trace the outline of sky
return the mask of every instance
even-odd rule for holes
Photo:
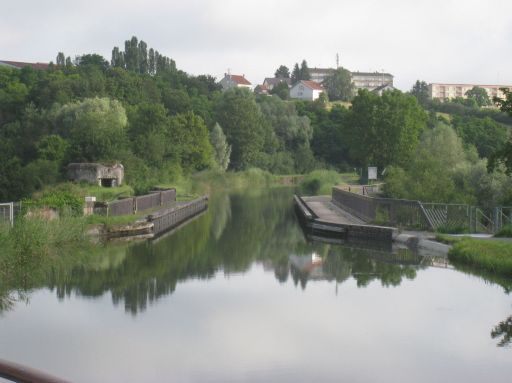
[[[310,67],[335,67],[338,53],[340,65],[352,71],[385,71],[394,75],[394,85],[401,90],[409,90],[415,81],[512,85],[512,0],[506,0],[283,0],[60,0],[0,0],[0,60],[39,62],[54,61],[59,50],[72,57],[87,53],[99,53],[110,61],[113,46],[123,47],[126,39],[136,36],[161,53],[175,60],[179,69],[194,75],[211,74],[220,80],[228,69],[234,74],[243,74],[255,85],[272,76],[278,66],[285,65],[291,69],[295,63],[305,59]]]

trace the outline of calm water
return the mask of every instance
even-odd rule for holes
[[[0,314],[0,357],[39,368],[76,382],[384,382],[510,382],[512,374],[512,347],[498,347],[498,343],[507,341],[507,332],[491,337],[491,331],[512,314],[512,297],[506,293],[511,281],[490,282],[479,276],[451,269],[438,260],[425,259],[404,250],[388,253],[381,249],[363,250],[358,247],[306,242],[294,215],[290,189],[276,189],[267,192],[255,191],[218,196],[212,200],[209,212],[182,229],[157,241],[129,246],[109,246],[93,264],[74,270],[71,276],[54,275],[44,284],[28,293],[28,302],[18,302]]]

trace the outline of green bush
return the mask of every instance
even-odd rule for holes
[[[507,224],[502,227],[501,230],[494,235],[496,237],[512,237],[512,224]]]
[[[26,199],[22,200],[22,207],[26,210],[30,210],[30,208],[41,208],[46,207],[56,209],[62,214],[69,212],[73,215],[78,216],[83,215],[83,203],[80,198],[66,191],[57,191],[57,190],[45,194],[41,197],[37,199]]]
[[[341,179],[341,175],[335,171],[329,170],[315,170],[304,176],[304,177],[299,187],[302,194],[311,195],[324,195],[331,194],[332,187],[340,183]]]

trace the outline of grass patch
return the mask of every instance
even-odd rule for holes
[[[435,240],[438,242],[443,243],[448,245],[452,245],[460,241],[466,237],[455,237],[440,233],[436,233]]]
[[[512,237],[512,224],[506,224],[508,225],[504,225],[501,230],[494,235],[496,237],[508,237],[508,238]]]
[[[482,269],[489,272],[499,274],[506,276],[512,276],[512,243],[503,241],[481,240],[470,238],[462,238],[454,243],[448,254],[450,261]]]
[[[84,197],[89,196],[95,196],[97,201],[110,201],[120,198],[118,197],[134,196],[134,191],[132,187],[128,185],[121,185],[123,186],[109,188],[87,183],[80,183],[66,182],[51,187],[47,187],[33,195],[33,199],[39,199],[43,196],[48,195],[65,193],[70,194],[78,198],[82,201],[84,201]]]

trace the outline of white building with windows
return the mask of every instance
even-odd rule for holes
[[[321,93],[324,92],[324,88],[318,83],[314,81],[301,80],[301,81],[295,84],[290,90],[290,98],[295,99],[314,101],[314,100],[318,99]]]
[[[234,75],[226,72],[224,77],[220,82],[221,87],[222,85],[223,90],[226,90],[237,87],[242,88],[246,88],[251,89],[252,84],[245,77],[245,75]]]
[[[467,98],[466,92],[470,90],[474,87],[478,87],[484,89],[487,93],[491,101],[495,97],[504,98],[504,95],[500,88],[512,89],[512,85],[489,85],[467,84],[434,83],[428,84],[430,98],[433,99],[447,100],[459,97],[463,98]]]

